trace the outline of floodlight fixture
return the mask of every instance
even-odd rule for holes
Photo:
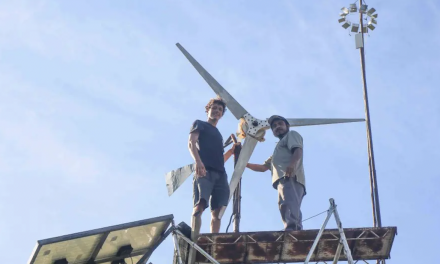
[[[378,14],[375,13],[377,9],[373,8],[368,9],[368,5],[361,1],[360,0],[359,6],[355,3],[349,5],[349,9],[345,7],[341,8],[342,12],[338,21],[344,29],[348,29],[352,32],[357,33],[368,33],[369,29],[374,30],[377,24],[377,20]],[[352,23],[350,20],[349,15],[359,12],[361,19],[363,15],[369,16],[370,18],[368,22],[364,23],[362,21],[359,23]]]
[[[367,13],[368,16],[372,16],[373,14],[376,10],[375,8],[372,8],[368,10]]]
[[[350,12],[353,13],[357,12],[357,5],[355,4],[350,4]]]
[[[346,21],[342,26],[345,30],[346,29],[349,27],[350,27],[351,23],[350,21]]]
[[[361,25],[357,24],[353,24],[351,30],[351,32],[357,33],[359,30],[359,26]]]
[[[363,27],[363,33],[368,33],[368,28],[365,24]]]
[[[368,7],[368,5],[366,5],[362,4],[359,9],[359,12],[363,14],[366,14]]]

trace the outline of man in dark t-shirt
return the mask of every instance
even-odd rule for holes
[[[223,147],[223,138],[216,126],[218,122],[226,111],[225,103],[219,98],[211,99],[205,107],[208,119],[207,121],[196,120],[191,127],[188,145],[191,154],[195,162],[195,173],[193,183],[193,191],[194,205],[192,223],[192,228],[194,233],[198,234],[201,226],[201,215],[206,208],[211,207],[211,233],[219,233],[221,221],[218,216],[221,208],[227,205],[230,193],[229,189],[228,178],[225,170],[224,163],[230,158],[234,151],[235,145],[225,153]],[[210,203],[208,206],[208,199]]]

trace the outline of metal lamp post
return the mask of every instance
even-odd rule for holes
[[[367,132],[369,163],[370,182],[373,213],[373,217],[374,227],[382,227],[381,219],[379,198],[374,156],[372,136],[370,118],[368,97],[367,88],[365,64],[364,41],[364,34],[371,30],[373,31],[376,27],[378,14],[375,14],[376,9],[372,8],[368,9],[368,7],[363,0],[359,0],[359,7],[356,3],[350,4],[349,8],[342,7],[339,21],[344,29],[350,29],[350,32],[356,33],[355,40],[356,48],[360,50],[361,66],[363,86],[365,110]],[[359,13],[359,23],[353,23],[348,20],[348,14]],[[364,25],[364,20],[368,22]]]

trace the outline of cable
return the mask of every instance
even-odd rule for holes
[[[302,221],[303,222],[307,221],[308,220],[318,216],[328,211],[329,210],[326,210],[318,214],[308,218]]]
[[[326,210],[322,212],[310,217],[303,220],[300,222],[302,223],[313,218],[318,216],[324,213],[328,212],[328,210]],[[283,230],[285,229],[281,230],[281,231],[285,231]]]
[[[234,214],[235,213],[232,213],[230,218],[229,223],[226,229],[226,233],[228,233],[228,230],[232,222],[232,221]]]

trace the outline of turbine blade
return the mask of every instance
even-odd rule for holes
[[[195,170],[195,164],[193,163],[177,169],[167,173],[165,176],[166,186],[168,191],[168,195],[171,196]]]
[[[321,118],[286,118],[288,121],[291,127],[300,126],[309,126],[316,125],[333,124],[342,123],[357,122],[361,122],[366,120],[364,119],[346,119],[326,118],[327,119]]]
[[[228,204],[232,197],[235,190],[239,183],[245,168],[258,142],[259,141],[252,137],[246,137],[237,162],[229,185],[230,190],[229,201],[228,199]],[[219,218],[221,219],[225,211],[227,206],[225,206],[220,210],[219,214]]]
[[[199,73],[209,85],[216,94],[222,98],[225,102],[227,107],[231,112],[238,120],[244,116],[248,112],[227,92],[208,72],[188,53],[178,42],[176,45],[181,51],[193,66]]]

